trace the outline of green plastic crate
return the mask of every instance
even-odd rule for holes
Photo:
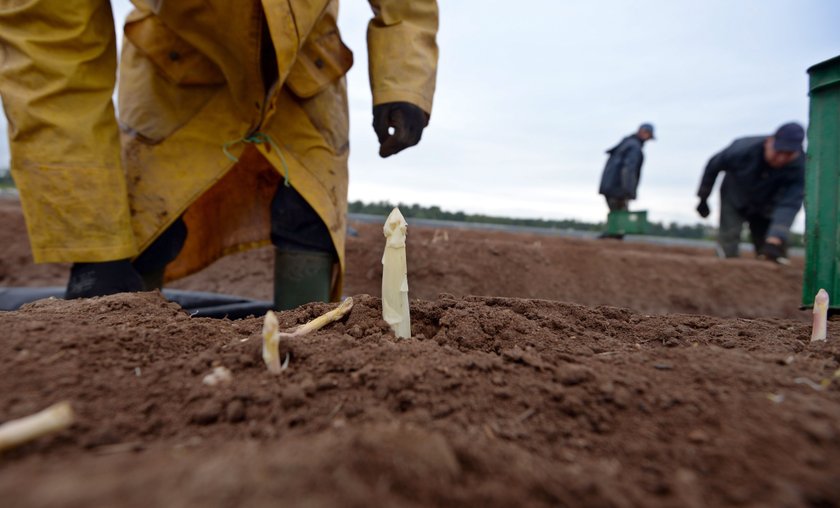
[[[607,229],[606,233],[611,235],[622,234],[644,234],[647,229],[647,211],[613,211],[608,213],[607,224]]]
[[[838,220],[840,216],[840,56],[808,68],[810,101],[806,169],[805,205],[806,221],[806,249],[802,301],[803,307],[812,307],[815,295],[821,287],[830,294],[830,307],[835,313],[840,307],[840,236],[838,232]]]

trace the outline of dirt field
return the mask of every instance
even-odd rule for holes
[[[457,296],[474,295],[545,299],[589,305],[606,305],[629,308],[646,314],[688,313],[727,317],[780,317],[810,321],[808,313],[799,310],[802,284],[802,258],[793,258],[792,266],[782,266],[746,257],[734,260],[718,260],[711,249],[665,247],[628,242],[600,241],[466,230],[413,228],[409,224],[408,249],[410,298],[435,299],[441,292]],[[272,299],[273,255],[269,247],[224,258],[201,272],[171,284],[175,288],[226,293],[266,300]],[[18,200],[0,198],[0,245],[4,245],[0,263],[0,286],[53,286],[66,284],[68,266],[32,264]],[[352,223],[360,235],[348,238],[347,252],[348,266],[344,293],[379,295],[381,283],[381,260],[384,241],[380,225]]]
[[[810,345],[807,315],[797,311],[802,266],[782,267],[750,260],[719,261],[710,252],[616,243],[468,232],[408,229],[413,338],[397,341],[380,317],[378,294],[382,234],[376,226],[356,225],[361,235],[350,240],[347,292],[356,304],[347,317],[317,333],[282,344],[292,361],[282,376],[269,376],[260,358],[260,318],[231,321],[192,317],[154,292],[73,301],[45,300],[0,315],[0,422],[29,414],[60,400],[70,400],[78,416],[75,427],[0,455],[0,497],[3,506],[442,506],[838,506],[840,498],[840,323],[829,323],[829,342]],[[270,254],[259,251],[223,261],[177,284],[181,288],[219,291],[266,299],[270,294]],[[0,285],[62,285],[67,267],[34,267],[29,260],[19,212],[7,200],[1,208],[3,223]],[[312,304],[279,315],[283,329],[305,322],[333,306]],[[201,379],[219,364],[233,371],[231,384],[209,387]]]

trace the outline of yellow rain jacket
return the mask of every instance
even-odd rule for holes
[[[332,297],[340,296],[346,225],[348,133],[345,75],[352,64],[352,53],[342,44],[336,24],[338,0],[133,0],[137,8],[127,19],[119,73],[119,127],[111,101],[115,78],[115,34],[108,0],[0,0],[0,90],[10,126],[13,177],[18,184],[35,262],[91,262],[135,257],[183,213],[190,234],[180,256],[167,267],[167,281],[198,271],[222,255],[268,243],[270,227],[269,202],[288,167],[288,182],[307,200],[328,227],[340,259]],[[370,0],[374,15],[368,26],[369,72],[374,105],[397,101],[410,102],[431,113],[437,58],[436,36],[438,15],[436,0]],[[261,45],[270,40],[276,54],[278,82],[266,91],[261,74]]]

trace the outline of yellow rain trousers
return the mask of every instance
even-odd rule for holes
[[[198,271],[223,255],[267,244],[270,230],[269,202],[288,169],[288,182],[306,199],[328,227],[339,258],[331,297],[339,298],[343,279],[347,194],[348,121],[345,75],[352,64],[352,52],[342,43],[336,24],[338,0],[134,0],[136,9],[127,19],[119,72],[119,126],[111,102],[116,75],[115,34],[108,0],[0,0],[0,91],[9,123],[13,175],[20,192],[35,262],[94,262],[135,257],[182,214],[190,232],[180,256],[167,267],[166,281]],[[368,26],[369,71],[374,105],[397,101],[410,102],[431,113],[437,62],[436,36],[438,15],[436,0],[370,0],[374,16]],[[261,71],[262,45],[270,41],[276,54],[277,82],[266,91]]]

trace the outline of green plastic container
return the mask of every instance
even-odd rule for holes
[[[647,227],[647,211],[613,211],[608,214],[606,234],[616,235],[631,234],[645,234]]]
[[[840,307],[840,236],[838,232],[838,220],[840,216],[840,56],[808,68],[810,105],[809,116],[805,198],[806,228],[806,248],[802,303],[803,307],[812,307],[816,293],[821,288],[826,289],[830,297],[830,309],[836,313]]]

